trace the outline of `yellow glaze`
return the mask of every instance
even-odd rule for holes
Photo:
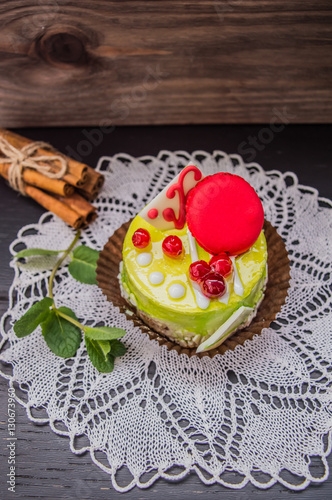
[[[210,335],[241,306],[254,307],[262,296],[266,271],[267,251],[265,237],[263,231],[251,249],[236,258],[237,269],[244,288],[244,293],[242,298],[234,293],[232,280],[229,280],[230,296],[228,304],[224,304],[215,299],[210,301],[208,308],[204,310],[200,309],[197,305],[188,274],[191,259],[186,226],[181,230],[160,231],[152,226],[138,215],[137,215],[131,224],[124,241],[123,250],[123,269],[121,278],[124,290],[129,295],[129,299],[141,310],[153,317],[169,325],[172,329],[176,329],[178,335],[193,332],[204,336]],[[170,234],[176,235],[181,238],[185,252],[184,257],[180,259],[173,259],[164,255],[162,248],[162,241]],[[136,249],[132,243],[132,235],[139,228],[145,228],[150,232],[151,240],[149,246],[142,250]],[[182,299],[172,299],[168,293],[169,286],[176,283],[180,283],[185,287],[186,292]],[[150,264],[144,267],[138,265],[136,258],[140,252],[151,252],[152,260]],[[149,275],[156,271],[163,272],[165,279],[160,285],[152,285],[149,280]],[[209,262],[210,258],[209,254],[197,245],[199,259]]]

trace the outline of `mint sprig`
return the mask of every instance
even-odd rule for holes
[[[72,323],[60,316],[60,313],[62,313],[78,322],[78,321],[73,311],[66,307],[61,307],[57,309],[50,310],[47,319],[41,323],[42,333],[47,344],[51,351],[58,356],[63,358],[74,357],[81,342],[81,328]]]
[[[86,246],[82,245],[74,249],[73,254],[72,260],[69,264],[68,270],[73,277],[79,281],[88,284],[97,284],[96,275],[96,269],[97,261],[99,257],[99,252],[90,248]]]
[[[49,279],[48,290],[49,296],[32,305],[14,325],[14,333],[20,338],[30,335],[40,324],[44,339],[52,352],[59,357],[67,358],[75,355],[81,343],[81,331],[84,335],[87,352],[93,365],[102,373],[108,373],[113,370],[115,358],[124,355],[127,349],[118,339],[124,336],[126,332],[122,329],[110,327],[94,327],[85,326],[79,322],[74,312],[67,307],[56,307],[53,294],[53,285],[56,272],[67,257],[71,257],[68,269],[71,275],[80,282],[90,284],[97,284],[96,277],[96,267],[99,253],[95,250],[83,245],[77,247],[73,250],[80,236],[79,230],[69,247],[65,250],[26,249],[19,252],[13,257],[18,258],[24,258],[32,256],[63,254],[54,266]]]
[[[26,336],[32,333],[42,322],[46,320],[48,316],[53,303],[52,298],[46,297],[41,300],[30,307],[22,317],[15,323],[14,328],[17,337],[21,338]]]
[[[58,255],[58,254],[63,252],[63,250],[54,250],[38,248],[31,248],[29,249],[24,249],[17,253],[13,258],[23,258],[32,256],[51,255]]]

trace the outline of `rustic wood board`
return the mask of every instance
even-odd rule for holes
[[[9,2],[0,0],[0,125],[6,127],[88,125],[216,123],[267,123],[271,122],[326,123],[332,121],[332,4],[330,0],[213,0],[145,0],[82,0],[78,2],[71,0],[13,0]]]

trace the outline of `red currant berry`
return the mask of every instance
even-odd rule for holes
[[[140,228],[133,233],[132,240],[134,246],[137,248],[141,249],[145,248],[149,245],[151,238],[149,233],[146,229]]]
[[[182,242],[180,238],[178,236],[172,235],[168,235],[163,241],[162,245],[162,249],[165,255],[172,258],[178,258],[182,256],[183,248]]]
[[[222,296],[225,292],[226,288],[224,280],[222,276],[216,272],[211,272],[205,276],[202,281],[200,285],[203,293],[206,297],[211,298],[218,298]]]
[[[196,281],[200,283],[206,274],[207,275],[210,271],[211,273],[211,268],[209,264],[205,261],[204,260],[200,260],[192,263],[189,268],[189,276],[191,280]]]
[[[221,253],[217,255],[216,255],[211,258],[209,263],[212,269],[224,277],[226,277],[230,275],[232,271],[232,262],[228,255],[225,253]]]

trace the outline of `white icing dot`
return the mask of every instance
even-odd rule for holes
[[[151,284],[154,285],[160,285],[164,280],[164,276],[162,272],[155,271],[155,272],[150,273],[149,277],[148,278]]]
[[[152,259],[152,254],[149,252],[143,252],[138,254],[136,260],[138,264],[138,265],[143,267],[147,266],[151,263]]]
[[[169,287],[168,292],[171,298],[175,299],[179,299],[183,297],[184,296],[186,291],[185,287],[182,284],[176,283]]]

